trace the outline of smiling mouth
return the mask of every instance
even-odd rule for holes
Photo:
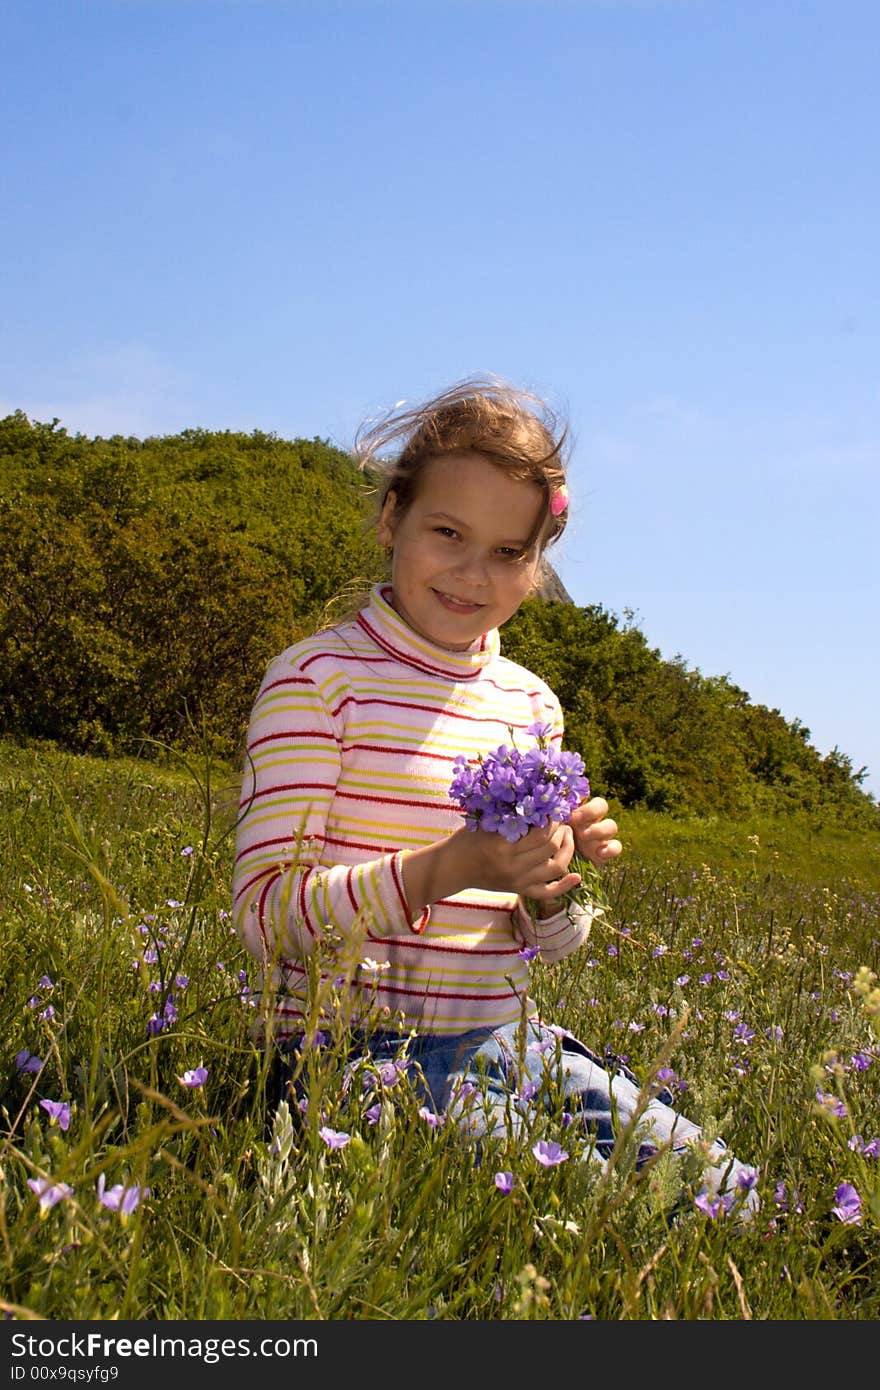
[[[452,595],[435,589],[434,592],[443,605],[453,611],[466,612],[473,612],[479,610],[483,605],[477,602],[459,599]]]

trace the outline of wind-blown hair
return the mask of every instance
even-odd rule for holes
[[[541,550],[558,539],[566,526],[567,508],[554,515],[550,506],[554,494],[565,484],[569,430],[541,397],[495,377],[469,377],[427,401],[404,409],[405,401],[377,421],[370,421],[357,433],[353,453],[361,468],[375,477],[379,513],[390,491],[395,494],[395,511],[402,517],[416,497],[423,466],[431,460],[447,454],[477,453],[516,479],[537,483],[544,493],[544,504],[525,550],[539,542]]]

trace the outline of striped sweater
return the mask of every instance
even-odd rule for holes
[[[563,738],[559,701],[543,681],[501,655],[498,631],[488,633],[465,652],[446,651],[415,634],[390,605],[390,588],[377,585],[358,617],[294,645],[270,662],[251,714],[233,882],[235,928],[259,963],[277,1038],[296,1032],[307,1014],[316,972],[308,967],[318,942],[321,978],[342,975],[381,1008],[389,1027],[450,1035],[519,1019],[528,988],[527,945],[552,962],[582,945],[590,929],[590,914],[564,912],[533,925],[515,894],[467,889],[411,915],[404,894],[402,865],[405,854],[460,829],[464,821],[448,794],[456,754],[475,758],[515,738],[538,721],[551,724],[556,744]]]

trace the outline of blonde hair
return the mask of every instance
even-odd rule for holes
[[[567,508],[553,516],[550,502],[559,488],[564,486],[569,430],[541,397],[492,376],[466,378],[422,404],[402,409],[398,406],[381,419],[364,425],[355,437],[354,457],[365,472],[377,475],[378,516],[392,491],[396,513],[402,517],[416,497],[423,468],[430,460],[450,454],[477,453],[515,478],[536,483],[543,490],[544,504],[524,551],[539,543],[541,550],[558,539],[566,526]],[[396,455],[387,453],[398,445]]]

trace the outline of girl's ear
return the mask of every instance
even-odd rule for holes
[[[390,489],[385,498],[382,507],[376,531],[378,541],[381,546],[388,547],[393,544],[394,532],[394,519],[396,508],[397,497],[394,489]]]

